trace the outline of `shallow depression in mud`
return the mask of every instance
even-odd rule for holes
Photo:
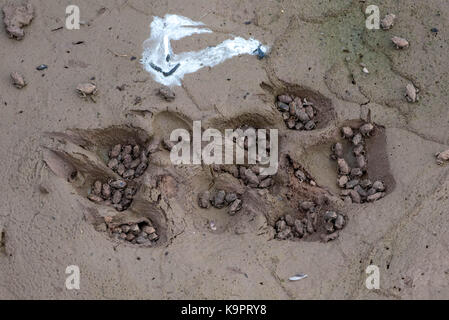
[[[299,85],[289,84],[284,84],[275,88],[262,82],[261,87],[269,92],[274,96],[272,101],[274,108],[280,112],[287,127],[292,130],[309,131],[322,129],[328,126],[336,117],[336,115],[331,100],[320,93],[311,89],[303,87]]]

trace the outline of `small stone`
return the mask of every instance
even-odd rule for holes
[[[342,137],[346,139],[349,139],[353,137],[353,132],[352,128],[348,127],[342,127],[341,131],[342,133]]]
[[[278,97],[278,101],[285,104],[288,104],[293,101],[291,97],[288,95],[279,95]]]
[[[375,190],[376,188],[376,191],[384,191],[385,189],[385,188],[384,184],[380,181],[375,181],[372,186]]]
[[[350,174],[350,168],[345,159],[341,158],[340,157],[337,161],[338,168],[339,174],[343,175],[347,175]]]
[[[241,209],[242,205],[242,201],[239,199],[235,199],[230,206],[228,211],[229,215],[234,215]]]
[[[124,155],[127,154],[131,154],[132,152],[133,147],[131,145],[127,145],[125,146],[124,146],[122,151]]]
[[[382,29],[387,30],[392,29],[390,28],[394,25],[394,21],[396,17],[396,15],[389,13],[391,14],[387,14],[381,21],[381,25]]]
[[[118,144],[114,146],[111,150],[109,155],[111,158],[115,158],[119,156],[120,153],[122,148],[121,144]]]
[[[121,226],[122,232],[127,233],[130,231],[131,227],[128,225],[123,225]]]
[[[282,113],[282,116],[283,120],[287,122],[289,120],[290,116],[288,112],[284,112],[286,113]]]
[[[16,72],[13,72],[10,74],[12,81],[13,84],[16,88],[21,89],[26,86],[26,83],[24,79],[20,74]]]
[[[214,207],[219,208],[219,209],[224,207],[225,206],[225,202],[224,202],[226,194],[227,193],[223,190],[219,190],[215,195],[213,199],[213,203]]]
[[[127,184],[124,180],[118,179],[116,180],[114,180],[109,183],[110,186],[116,189],[122,189],[126,187],[127,185]]]
[[[391,39],[397,49],[401,49],[406,48],[409,46],[409,42],[406,39],[399,37],[396,36]]]
[[[210,193],[209,191],[205,191],[201,193],[200,192],[198,199],[198,204],[200,208],[205,208],[205,209],[209,208],[210,202]]]
[[[172,101],[174,100],[176,96],[174,92],[169,87],[163,86],[165,87],[161,87],[158,92],[161,97],[163,98],[167,101]]]
[[[337,230],[341,230],[344,227],[345,223],[345,219],[343,215],[338,215],[334,223],[335,227]]]

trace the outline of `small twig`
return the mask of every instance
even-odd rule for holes
[[[61,26],[53,29],[51,29],[51,32],[57,31],[63,29],[63,27]]]
[[[109,49],[107,49],[107,50],[117,57],[129,57],[129,55],[125,54],[119,54]]]

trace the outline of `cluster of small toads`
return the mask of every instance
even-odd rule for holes
[[[131,204],[134,196],[136,192],[136,187],[128,186],[126,181],[119,179],[116,180],[112,179],[107,182],[102,182],[99,180],[95,181],[92,187],[90,194],[88,195],[88,199],[92,201],[100,204],[112,206],[118,211],[123,211],[127,209]]]
[[[278,110],[282,112],[282,116],[288,128],[294,130],[305,130],[309,131],[316,128],[317,120],[316,122],[317,109],[313,107],[313,103],[309,102],[306,98],[302,99],[296,96],[285,94],[278,96],[277,106]]]
[[[327,242],[338,238],[339,232],[346,225],[347,219],[344,215],[335,211],[325,211],[323,215],[319,207],[315,202],[306,200],[300,203],[299,208],[301,212],[305,213],[303,218],[294,218],[289,214],[282,217],[276,222],[275,226],[276,238],[280,240],[294,239],[295,238],[300,239],[313,234],[318,231],[321,225],[323,225],[325,231],[320,237],[323,242]]]
[[[146,169],[148,165],[150,150],[144,150],[138,145],[132,145],[130,144],[122,146],[121,144],[118,144],[113,147],[109,153],[109,161],[107,165],[108,167],[125,179],[133,179],[141,176]]]
[[[242,207],[242,201],[236,193],[232,192],[227,192],[223,190],[219,190],[212,193],[210,191],[206,191],[199,194],[198,203],[199,207],[206,209],[210,207],[210,205],[218,209],[225,208],[223,207],[228,207],[228,212],[231,216],[236,214]]]
[[[357,129],[346,126],[341,129],[343,138],[349,140],[352,147],[352,152],[355,158],[356,165],[351,168],[348,163],[344,158],[343,145],[338,142],[333,145],[331,158],[337,162],[338,172],[338,176],[337,183],[339,187],[343,189],[340,194],[346,203],[358,203],[371,202],[384,198],[386,189],[383,182],[379,180],[372,182],[367,176],[367,169],[366,148],[365,139],[368,139],[375,129],[373,123],[365,123]]]
[[[129,242],[133,244],[146,245],[153,245],[159,240],[159,236],[155,228],[151,223],[147,222],[136,223],[124,224],[117,226],[112,226],[109,220],[108,228],[112,235],[112,237],[118,240],[120,239]]]

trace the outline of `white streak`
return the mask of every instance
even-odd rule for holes
[[[176,15],[166,15],[164,18],[154,17],[153,21],[150,26],[151,30],[150,38],[146,40],[143,44],[144,49],[141,62],[144,66],[145,70],[152,74],[154,80],[164,85],[181,85],[181,81],[186,73],[193,73],[204,67],[212,67],[228,59],[241,54],[250,54],[254,55],[258,54],[258,48],[263,55],[268,51],[267,47],[261,45],[259,41],[251,38],[247,40],[240,37],[226,40],[217,46],[211,47],[198,51],[186,52],[174,54],[170,43],[171,40],[178,40],[195,34],[212,33],[210,29],[204,28],[203,22],[196,22],[184,17]]]

